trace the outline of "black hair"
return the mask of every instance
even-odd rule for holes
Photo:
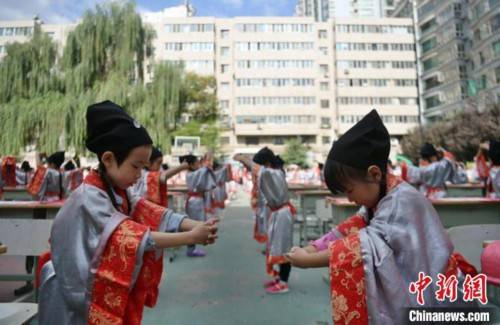
[[[102,160],[102,155],[105,151],[98,154],[98,159],[99,163],[98,168],[99,174],[104,184],[106,192],[110,198],[113,205],[117,210],[121,211],[121,207],[118,204],[116,200],[111,182],[107,173],[106,168]],[[111,152],[114,154],[118,167],[124,162],[134,148],[129,148],[122,150],[106,150]],[[127,203],[130,210],[130,202],[127,193],[125,192]],[[126,213],[126,210],[121,212]]]
[[[21,165],[21,169],[25,172],[27,172],[31,171],[31,167],[28,161],[24,160],[26,161],[23,161]]]
[[[164,170],[168,170],[169,169],[169,165],[166,163],[165,163],[161,165],[163,169]]]

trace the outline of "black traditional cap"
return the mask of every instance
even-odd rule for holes
[[[282,169],[284,167],[285,161],[279,156],[281,155],[276,155],[275,158],[275,168],[280,169]]]
[[[47,158],[47,162],[53,164],[58,168],[60,168],[60,167],[64,161],[64,157],[65,153],[64,151],[59,151],[53,154]]]
[[[197,157],[195,155],[189,154],[188,155],[180,156],[179,159],[180,163],[187,162],[188,164],[192,164],[196,162],[197,161]]]
[[[163,157],[163,153],[156,147],[153,147],[152,152],[150,159],[150,162],[154,162],[157,159],[161,157]]]
[[[144,145],[151,145],[152,141],[146,129],[130,116],[118,105],[108,100],[103,102],[94,104],[88,107],[86,116],[87,122],[87,134],[86,147],[92,152],[99,154],[108,151],[123,151],[132,149]]]
[[[165,164],[162,164],[162,168],[164,171],[169,169],[169,165],[167,163],[163,163]]]
[[[64,166],[64,170],[66,171],[70,171],[75,169],[76,167],[72,160],[69,160]]]
[[[500,165],[500,141],[494,140],[490,140],[489,143],[489,148],[488,155],[490,159],[494,165]]]
[[[254,156],[252,161],[260,165],[264,165],[267,163],[275,164],[275,156],[272,150],[270,149],[266,146],[258,151]]]
[[[26,161],[23,161],[21,165],[21,169],[26,172],[30,171],[31,169],[31,167],[28,161],[24,160]]]
[[[336,141],[333,144],[326,161],[324,168],[325,180],[329,189],[334,192],[337,187],[332,184],[335,179],[333,164],[335,162],[354,168],[364,170],[372,165],[376,165],[383,171],[387,171],[387,163],[390,150],[390,138],[389,134],[376,110],[373,110],[351,128]]]
[[[421,147],[420,154],[422,158],[427,159],[433,156],[437,156],[437,151],[433,145],[427,142]]]

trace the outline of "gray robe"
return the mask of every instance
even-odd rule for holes
[[[107,241],[122,220],[129,217],[114,208],[107,194],[96,187],[88,184],[83,184],[75,190],[56,216],[51,230],[51,261],[46,264],[42,270],[39,304],[39,324],[44,325],[61,324],[82,325],[87,323],[87,315],[91,300],[92,286],[93,279],[98,269],[101,257],[106,245]],[[174,232],[178,230],[182,221],[185,216],[174,213],[172,210],[166,209],[158,230],[164,232]],[[143,251],[155,249],[154,242],[149,231],[142,240],[137,256],[133,277],[135,282],[142,266]],[[132,211],[140,198],[136,196],[129,196],[131,199]],[[119,205],[121,200],[120,196],[115,195]]]
[[[232,175],[229,174],[230,168],[226,165],[219,169],[214,172],[215,176],[216,184],[216,188],[212,192],[212,197],[213,201],[217,203],[224,202],[228,198],[226,188],[226,183],[232,179]],[[220,215],[221,211],[220,207],[216,206],[214,211],[215,215]]]
[[[216,185],[214,173],[209,167],[202,167],[195,171],[189,172],[186,177],[186,181],[189,193],[200,193],[202,196],[193,196],[188,194],[186,205],[186,212],[190,219],[200,221],[207,221],[205,210],[208,206],[206,193],[214,189]]]
[[[490,198],[493,198],[500,199],[500,166],[495,166],[490,169],[488,184],[492,186],[491,187],[493,191],[489,194]]]
[[[261,174],[259,180],[259,187],[262,191],[268,206],[271,211],[270,214],[267,235],[268,233],[268,242],[269,256],[284,256],[293,247],[293,216],[290,207],[286,204],[289,203],[288,188],[284,171],[276,169],[261,167]]]
[[[26,172],[19,168],[16,168],[16,184],[19,186],[24,186],[28,185],[32,178],[32,175],[34,175],[30,172]]]
[[[76,170],[64,171],[63,174],[63,184],[62,182],[64,193],[65,193],[65,197],[69,197],[73,190],[72,189],[72,177],[73,177],[77,178],[75,180],[77,184],[79,184],[83,183],[83,173],[81,169],[74,169]]]
[[[261,167],[257,176],[257,205],[255,218],[257,223],[257,233],[261,235],[267,235],[268,227],[268,221],[270,214],[270,210],[267,204],[260,182],[265,167],[261,166]],[[251,167],[254,168],[254,166]]]
[[[456,175],[456,168],[452,162],[446,158],[444,158],[439,161],[435,162],[423,167],[408,166],[408,174],[407,181],[414,185],[418,185],[420,192],[432,198],[441,198],[446,196],[446,182],[450,182],[455,183],[460,180]],[[429,196],[429,190],[434,188],[434,192]]]
[[[42,184],[39,191],[35,196],[36,199],[40,201],[54,201],[62,199],[65,197],[65,192],[63,184],[63,180],[61,179],[62,173],[57,170],[51,168],[47,168]],[[53,195],[48,193],[60,193],[60,195]]]
[[[442,224],[436,211],[429,200],[408,184],[404,182],[390,191],[378,204],[371,221],[368,221],[368,214],[366,209],[362,209],[357,213],[363,216],[368,225],[359,231],[361,255],[364,269],[366,300],[370,324],[396,325],[407,323],[405,307],[419,307],[416,299],[418,295],[409,293],[410,283],[418,280],[418,273],[423,272],[434,280],[424,292],[425,307],[471,307],[476,305],[464,303],[462,299],[463,295],[460,291],[464,278],[463,274],[459,270],[458,279],[458,300],[451,304],[447,299],[443,302],[438,301],[434,294],[438,288],[436,284],[439,273],[444,273],[454,249],[447,233]],[[330,241],[344,237],[338,231],[332,231]]]

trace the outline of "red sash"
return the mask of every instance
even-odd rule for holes
[[[34,196],[35,196],[40,192],[41,186],[43,183],[47,170],[47,168],[43,166],[39,166],[35,172],[35,173],[30,183],[28,184],[27,189],[28,193],[29,193]],[[59,195],[58,193],[57,196]]]

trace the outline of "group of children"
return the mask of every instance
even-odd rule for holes
[[[80,185],[74,188],[54,220],[50,240],[50,257],[42,268],[39,311],[39,324],[140,324],[144,306],[153,307],[158,299],[158,288],[163,270],[162,249],[188,245],[188,256],[198,257],[206,254],[195,245],[213,244],[217,238],[217,218],[227,197],[224,189],[232,174],[230,165],[218,166],[210,153],[199,160],[193,155],[182,156],[178,167],[161,171],[161,152],[154,148],[147,130],[113,102],[107,101],[90,106],[87,111],[87,149],[98,156],[98,168],[89,172]],[[449,158],[437,156],[433,146],[425,144],[421,156],[428,160],[428,165],[420,167],[404,166],[402,179],[393,175],[388,168],[390,137],[378,113],[374,109],[333,144],[323,169],[325,183],[332,194],[345,193],[348,199],[363,207],[357,213],[305,248],[293,247],[293,221],[295,209],[290,203],[283,160],[266,147],[262,149],[251,159],[243,155],[235,155],[234,160],[241,162],[251,173],[254,186],[251,197],[251,203],[255,216],[254,239],[266,245],[266,272],[274,278],[264,284],[269,294],[289,292],[288,281],[292,266],[301,268],[328,267],[330,272],[331,307],[335,324],[400,324],[406,322],[406,307],[419,307],[416,295],[409,292],[410,284],[418,279],[420,271],[436,280],[441,273],[448,279],[453,276],[462,284],[466,275],[476,275],[476,271],[454,248],[432,204],[426,197],[440,197],[447,181],[456,180],[457,168]],[[48,167],[39,166],[28,186],[31,192],[46,200],[62,199],[64,181],[60,168],[64,160],[64,153],[56,153],[47,159]],[[169,209],[166,199],[167,179],[187,169],[188,197],[186,201],[186,216]],[[488,147],[491,164],[488,168],[490,189],[498,194],[500,176],[499,143],[491,140]],[[443,300],[437,299],[432,289],[424,293],[426,307],[473,306],[473,302]],[[404,179],[420,184],[420,191],[406,183]],[[437,290],[436,281],[429,285]]]

